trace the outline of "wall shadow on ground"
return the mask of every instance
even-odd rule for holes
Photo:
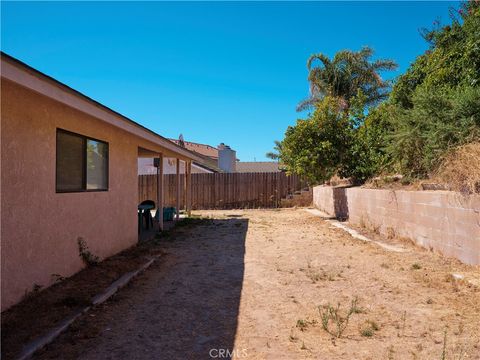
[[[184,238],[180,236],[167,243],[165,250],[169,252],[172,262],[162,271],[164,277],[159,285],[164,287],[164,298],[158,302],[156,317],[162,320],[157,329],[163,344],[161,358],[169,359],[180,358],[203,359],[214,358],[227,351],[239,351],[243,349],[234,349],[234,345],[244,273],[244,264],[245,244],[248,227],[248,219],[235,217],[235,218],[213,220],[209,225],[197,227],[190,237]],[[228,355],[220,358],[230,358]]]
[[[79,321],[75,328],[66,332],[37,357],[41,359],[61,358],[104,359],[186,359],[232,358],[228,354],[237,350],[237,354],[243,350],[234,348],[244,274],[245,244],[249,220],[239,216],[226,219],[193,219],[181,222],[172,230],[164,233],[156,242],[155,249],[161,249],[165,254],[143,274],[121,290],[103,306],[95,309]]]

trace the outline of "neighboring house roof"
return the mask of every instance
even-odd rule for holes
[[[218,149],[209,145],[192,142],[184,141],[185,148],[189,150],[211,158],[217,160],[218,158]],[[177,139],[169,139],[176,144],[179,145],[180,141]]]
[[[209,158],[205,156],[204,159],[205,160],[201,163],[195,162],[195,164],[209,171],[220,173],[224,171],[222,169],[218,167],[217,162],[216,160]]]
[[[222,172],[222,171],[218,166],[218,159],[216,159],[197,153],[197,156],[203,158],[203,160],[201,163],[197,162],[194,162],[201,167],[205,168],[206,170],[210,170],[214,172]]]
[[[18,84],[73,108],[83,112],[123,130],[159,145],[172,155],[176,155],[183,160],[192,160],[200,164],[204,163],[204,158],[193,152],[185,148],[181,147],[149,129],[143,126],[72,88],[16,59],[2,51],[1,54],[1,77]]]
[[[236,164],[236,173],[247,173],[256,172],[260,173],[271,172],[278,172],[282,171],[281,166],[278,162],[245,162],[238,161]]]

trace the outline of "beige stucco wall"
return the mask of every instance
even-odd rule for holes
[[[368,225],[376,228],[383,234],[389,234],[393,231],[397,236],[410,238],[420,245],[442,252],[446,256],[455,257],[468,264],[480,264],[480,196],[470,196],[466,197],[454,192],[444,191],[397,191],[376,189],[354,188],[346,188],[345,193],[344,205],[348,208],[348,221],[357,225]],[[325,187],[315,187],[314,192],[315,205],[325,211],[331,211],[334,201],[332,197],[333,192]],[[333,211],[328,213],[334,215]]]
[[[52,284],[54,274],[68,277],[81,269],[83,264],[79,256],[77,240],[80,236],[86,241],[91,252],[103,259],[135,244],[137,238],[137,155],[139,146],[160,152],[162,148],[132,135],[109,124],[7,81],[2,81],[1,94],[1,268],[2,311],[17,302],[37,284],[45,287]],[[109,142],[109,192],[64,193],[55,193],[56,128],[60,128]]]

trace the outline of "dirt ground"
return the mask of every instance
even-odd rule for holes
[[[212,218],[192,227],[185,227],[162,239],[158,246],[167,254],[109,301],[90,312],[36,358],[127,359],[201,359],[218,358],[261,359],[480,359],[480,289],[466,282],[453,279],[451,273],[462,273],[466,279],[480,278],[480,268],[468,266],[407,243],[400,244],[409,251],[400,253],[385,250],[377,245],[356,240],[342,230],[302,209],[281,210],[207,211],[195,213]],[[340,338],[333,336],[322,327],[322,314],[326,313],[328,303],[343,317],[350,308],[352,313]],[[334,334],[336,326],[331,320],[327,328]]]
[[[1,314],[1,358],[6,359],[14,359],[26,343],[42,335],[67,317],[89,305],[93,297],[103,291],[113,282],[126,273],[137,269],[153,256],[161,255],[161,249],[151,244],[145,244],[135,246],[105,260],[94,266],[87,267],[68,279],[64,279],[59,275],[55,276],[55,284],[44,290],[40,287],[30,293],[26,293],[22,301]]]

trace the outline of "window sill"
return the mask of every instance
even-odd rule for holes
[[[58,194],[65,193],[81,193],[98,192],[107,192],[110,190],[108,189],[90,189],[86,190],[56,190],[57,195]]]

